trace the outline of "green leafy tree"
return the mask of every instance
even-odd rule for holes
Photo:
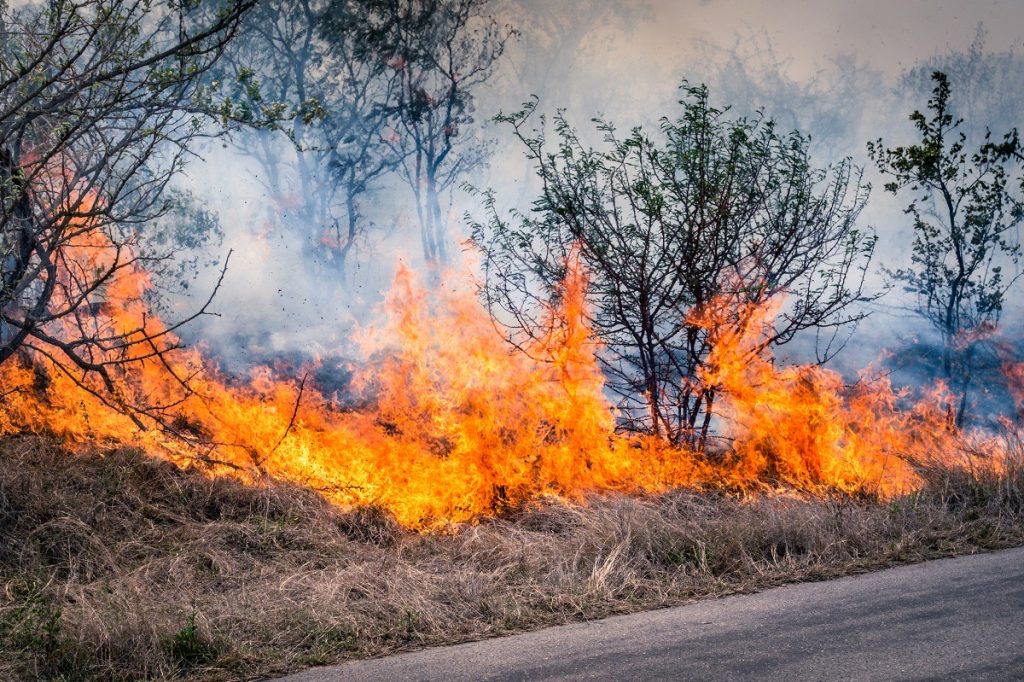
[[[764,344],[781,346],[808,329],[821,337],[820,360],[828,360],[843,344],[845,328],[863,316],[856,304],[864,300],[864,273],[873,252],[875,236],[854,226],[868,194],[859,170],[848,159],[833,167],[817,168],[810,159],[807,138],[795,132],[783,136],[767,117],[733,118],[710,104],[707,87],[684,85],[679,116],[662,120],[659,135],[636,127],[623,137],[610,123],[598,122],[605,143],[598,149],[586,146],[563,115],[554,120],[555,142],[547,141],[543,125],[529,127],[537,102],[500,119],[510,126],[533,165],[541,187],[530,212],[499,213],[494,193],[487,194],[488,218],[474,225],[474,236],[485,255],[485,296],[496,318],[509,325],[510,337],[538,335],[544,316],[537,313],[555,298],[569,257],[575,252],[588,273],[592,324],[605,349],[602,358],[610,389],[619,395],[628,427],[648,431],[676,442],[703,446],[709,434],[717,388],[699,379],[717,337],[690,315],[711,303],[726,303],[736,314],[722,324],[746,324],[744,312],[785,291],[790,300]]]
[[[999,321],[1009,291],[1021,274],[1017,267],[1021,256],[1019,228],[1024,217],[1024,204],[1014,186],[1021,182],[1021,145],[1016,128],[999,138],[987,131],[978,149],[969,150],[962,119],[956,117],[950,105],[951,89],[947,75],[937,71],[932,74],[933,90],[925,113],[916,110],[910,117],[920,138],[915,144],[886,148],[881,139],[867,146],[880,171],[890,178],[884,188],[895,195],[910,194],[911,200],[904,212],[911,218],[913,238],[910,266],[889,273],[914,299],[914,311],[928,322],[941,338],[943,375],[960,399],[951,418],[957,426],[964,424],[973,371],[981,347],[991,335]]]

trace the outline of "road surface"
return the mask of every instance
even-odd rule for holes
[[[493,680],[733,680],[756,679],[799,680],[1024,680],[1024,548],[988,554],[935,561],[825,582],[797,584],[750,595],[735,596],[672,608],[541,630],[531,633],[310,670],[285,678],[289,682],[337,682],[429,680],[460,681]]]

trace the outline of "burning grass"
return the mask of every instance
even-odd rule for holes
[[[32,347],[0,366],[0,435],[50,434],[81,447],[126,442],[185,466],[201,459],[212,473],[251,481],[269,477],[315,488],[342,507],[382,506],[408,529],[433,529],[476,520],[552,495],[577,503],[599,491],[656,494],[679,487],[763,488],[779,481],[808,493],[896,496],[923,484],[915,467],[958,450],[964,436],[948,424],[948,397],[941,387],[916,398],[866,374],[851,388],[838,373],[815,365],[775,366],[765,346],[778,305],[740,306],[726,299],[707,305],[694,320],[709,329],[713,349],[694,379],[718,391],[715,434],[729,444],[725,451],[709,453],[692,445],[616,430],[617,412],[608,400],[598,359],[600,348],[587,324],[585,272],[570,266],[558,307],[547,311],[546,334],[517,350],[505,342],[468,285],[434,290],[417,285],[410,271],[401,270],[375,324],[362,331],[363,354],[344,400],[300,379],[257,367],[249,377],[226,378],[200,351],[183,349],[144,304],[149,281],[144,272],[123,273],[111,286],[105,306],[90,322],[101,336],[122,340],[94,360],[106,373],[70,370],[44,349]],[[982,457],[944,464],[1000,467],[1005,454],[992,436],[974,433]],[[160,350],[150,341],[155,333],[168,348]]]
[[[145,678],[240,679],[283,672],[305,666],[478,638],[802,580],[817,579],[934,557],[1006,547],[1024,543],[1024,471],[1017,463],[1000,471],[938,466],[922,470],[919,490],[885,501],[873,496],[809,496],[783,492],[753,496],[680,490],[651,495],[601,495],[579,505],[551,500],[530,503],[475,525],[452,526],[445,533],[421,534],[403,529],[389,512],[371,506],[345,512],[309,489],[269,479],[255,484],[183,469],[134,449],[90,449],[75,455],[45,437],[25,436],[0,440],[0,677],[131,680]],[[1015,463],[1021,462],[1021,443],[1011,443]]]

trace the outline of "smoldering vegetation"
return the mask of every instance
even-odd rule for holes
[[[270,480],[254,486],[179,468],[130,449],[100,449],[74,456],[57,443],[36,437],[6,438],[0,447],[0,676],[6,679],[249,679],[314,665],[500,635],[556,624],[765,588],[796,580],[817,580],[931,558],[996,549],[1024,543],[1024,448],[1015,443],[1016,462],[1001,473],[938,469],[923,472],[928,483],[915,494],[884,502],[868,497],[741,496],[727,492],[677,491],[649,497],[595,496],[583,507],[550,500],[506,512],[501,517],[428,535],[405,531],[380,509],[341,510],[310,490]]]

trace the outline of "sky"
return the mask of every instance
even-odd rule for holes
[[[983,22],[989,33],[989,48],[1003,50],[1021,42],[1021,28],[1024,24],[1024,2],[1009,0],[860,0],[853,2],[838,0],[774,0],[770,1],[712,0],[701,2],[654,0],[652,4],[652,20],[638,32],[637,51],[647,55],[678,55],[687,53],[687,46],[702,38],[726,46],[737,33],[763,33],[770,37],[777,50],[793,60],[793,76],[811,76],[823,60],[838,54],[851,54],[887,75],[894,76],[920,58],[951,49],[964,49],[971,42],[976,25]]]

